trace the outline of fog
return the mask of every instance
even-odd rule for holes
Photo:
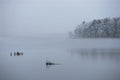
[[[1,64],[0,71],[0,80],[120,80],[120,54],[120,44],[119,46],[120,40],[118,39],[74,39],[54,38],[28,38],[10,38],[6,37],[8,38],[0,38],[0,46],[1,44],[0,51],[0,66]],[[60,64],[61,65],[46,65],[46,60],[50,60],[52,62]],[[13,53],[17,51],[21,52],[24,54],[19,56],[15,55],[10,56],[10,53]]]
[[[118,0],[0,0],[0,35],[3,36],[39,36],[45,34],[61,34],[67,33],[72,30],[83,21],[90,21],[90,20],[102,18],[107,17],[115,17],[119,16],[120,12],[119,10],[120,4],[119,6],[120,1]]]
[[[94,19],[102,19],[106,17],[110,17],[111,18],[120,16],[120,10],[119,12],[120,4],[119,6],[120,0],[0,0],[0,66],[0,80],[120,80],[120,44],[120,40],[117,38],[103,39],[97,38],[99,39],[92,39],[88,38],[80,39],[72,39],[68,38],[68,31],[74,31],[77,25],[81,24],[84,21],[88,22]],[[59,64],[61,65],[54,65]]]

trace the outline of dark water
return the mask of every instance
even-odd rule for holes
[[[77,39],[57,38],[9,38],[0,38],[0,80],[120,80],[120,40],[118,39]],[[19,51],[24,53],[24,55],[22,56],[10,56],[10,52],[17,52],[15,51]],[[46,59],[59,64],[61,65],[52,65],[46,66]]]

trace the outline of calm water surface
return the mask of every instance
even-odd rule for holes
[[[53,38],[47,37],[49,38],[0,38],[0,80],[120,80],[120,40],[118,39],[78,39],[58,38]],[[22,56],[10,56],[10,52],[17,52],[15,51],[19,51],[24,53],[24,55]],[[46,61],[46,59],[59,64],[61,65],[55,65],[47,66],[45,65]]]

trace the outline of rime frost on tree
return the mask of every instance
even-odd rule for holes
[[[87,22],[83,21],[82,24],[78,25],[74,31],[73,33],[74,34],[70,33],[75,36],[74,37],[78,38],[83,37],[91,37],[89,38],[94,37],[92,38],[96,37],[94,38],[98,37],[99,39],[99,37],[108,38],[119,38],[120,36],[120,17],[116,18],[111,18],[113,19],[107,18],[101,19],[90,21],[92,22]]]

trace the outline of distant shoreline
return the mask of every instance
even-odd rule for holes
[[[120,38],[120,17],[116,17],[118,18],[111,18],[97,19],[98,20],[94,19],[94,20],[90,22],[87,22],[83,21],[80,25],[79,24],[73,32],[69,32],[69,36],[72,38],[79,38],[77,39],[82,38]]]

